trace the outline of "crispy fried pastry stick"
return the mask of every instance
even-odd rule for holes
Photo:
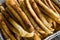
[[[34,35],[34,31],[33,31],[30,33],[27,32],[18,24],[8,15],[3,7],[4,6],[0,6],[1,11],[7,20],[18,30],[20,34],[18,34],[22,37],[33,37]]]
[[[46,33],[40,28],[39,27],[33,19],[30,14],[26,8],[25,3],[24,5],[24,1],[22,1],[18,0],[19,3],[22,9],[25,13],[34,27],[39,33],[44,34]]]
[[[46,12],[48,12],[48,13],[46,13],[48,16],[50,16],[52,19],[54,19],[57,23],[60,24],[60,16],[58,15],[52,10],[46,6],[41,0],[35,0],[43,9],[46,10]],[[48,13],[49,13],[49,14]]]
[[[13,1],[15,0],[6,0],[6,4],[9,4],[10,5],[16,10],[23,20],[26,26],[30,27],[29,28],[28,30],[31,32],[34,31],[34,27],[33,26],[30,22],[28,18],[19,6],[20,5],[18,5]]]
[[[1,24],[0,24],[0,28],[3,35],[6,40],[11,40],[9,36],[7,34],[3,29]],[[2,13],[0,13],[0,21],[1,23],[2,17]]]
[[[56,29],[55,27],[56,31],[59,31],[60,29],[60,25],[58,23]]]
[[[53,5],[51,1],[52,0],[43,0],[45,4],[55,12],[56,12],[57,15],[59,15],[57,11]]]
[[[10,38],[2,28],[1,29],[2,33],[5,39],[6,40],[12,40]]]
[[[50,28],[51,26],[47,21],[39,9],[37,5],[34,0],[30,0],[30,2],[34,10],[39,17],[49,30],[52,30]]]
[[[26,38],[24,38],[24,40],[29,40]]]
[[[20,34],[22,37],[31,37],[34,36],[34,31],[31,32],[31,33],[26,32],[21,26],[19,25],[13,20],[10,17],[9,20],[11,24],[16,27],[16,29],[18,29],[19,32],[20,32]],[[11,22],[11,21],[13,21]],[[13,22],[13,23],[12,22]],[[15,24],[15,25],[14,25]],[[18,28],[19,28],[19,29]]]
[[[37,16],[36,14],[32,8],[29,2],[29,0],[25,0],[25,3],[28,9],[35,20],[39,25],[46,33],[51,34],[52,33],[42,22]]]
[[[20,36],[19,36],[15,34],[16,39],[19,40],[21,39]]]
[[[26,28],[21,18],[18,14],[10,5],[6,4],[7,5],[9,10],[10,10],[11,14],[15,16],[16,19],[17,17],[17,19],[21,25],[22,25],[25,30],[26,30]]]
[[[47,0],[43,0],[44,4],[50,8],[50,7],[47,2]]]
[[[48,16],[44,15],[48,22],[53,26],[54,25],[55,28],[56,26],[56,22]],[[43,9],[39,7],[42,12],[47,13],[49,13],[43,10]],[[52,23],[53,23],[54,24],[52,24]],[[54,29],[53,30],[54,32]]]
[[[42,34],[35,30],[35,33],[41,38],[43,38]],[[44,33],[43,35],[45,35]]]
[[[0,15],[0,18],[1,16],[2,18],[1,17],[0,20],[1,18],[1,23],[0,21],[2,28],[6,33],[12,40],[16,40],[12,33],[10,32],[5,22],[4,22],[2,15]]]
[[[53,5],[51,1],[52,0],[47,0],[48,3],[51,9],[55,12],[56,12],[56,14],[60,16],[59,14]]]
[[[4,17],[4,20],[7,25],[12,32],[15,33],[15,34],[20,36],[18,30],[15,29]]]
[[[7,21],[5,17],[4,19],[4,15],[3,18],[5,22],[11,31],[15,33],[17,35],[19,35],[19,32]]]
[[[34,37],[32,38],[35,40],[41,40],[41,38],[35,33]]]
[[[56,22],[51,18],[45,15],[45,17],[47,20],[52,26],[51,28],[53,28],[55,30],[54,28],[56,27]]]
[[[12,11],[11,13],[8,7],[7,7],[5,8],[9,15],[18,23],[19,23],[15,17],[12,13]]]
[[[52,2],[53,5],[60,15],[60,10],[58,6],[57,6]]]
[[[6,33],[12,40],[17,40],[15,38],[9,30],[5,22],[4,22],[2,14],[0,15],[1,19],[0,17],[1,21],[0,21],[2,28]]]
[[[60,4],[59,0],[50,0],[53,2],[60,8]]]

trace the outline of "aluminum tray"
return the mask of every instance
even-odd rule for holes
[[[4,40],[1,34],[1,30],[0,33],[0,40]],[[0,0],[0,4],[4,3],[6,1],[4,0]],[[43,40],[49,40],[49,38],[53,35],[50,36]],[[59,1],[60,1],[60,0],[56,0]],[[59,30],[59,32],[60,32],[60,31]],[[57,31],[57,33],[58,33],[58,32]],[[54,35],[55,35],[55,34],[54,33]]]

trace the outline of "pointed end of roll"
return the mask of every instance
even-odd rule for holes
[[[58,24],[60,24],[60,17],[57,21]]]
[[[16,4],[15,1],[16,0],[6,0],[6,4],[8,4],[12,5]]]

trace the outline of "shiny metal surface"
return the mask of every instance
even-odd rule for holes
[[[0,40],[4,40],[2,36],[1,30],[0,32]],[[0,6],[3,2],[4,4],[4,0],[0,0]]]
[[[6,0],[0,0],[0,4],[1,4]]]

